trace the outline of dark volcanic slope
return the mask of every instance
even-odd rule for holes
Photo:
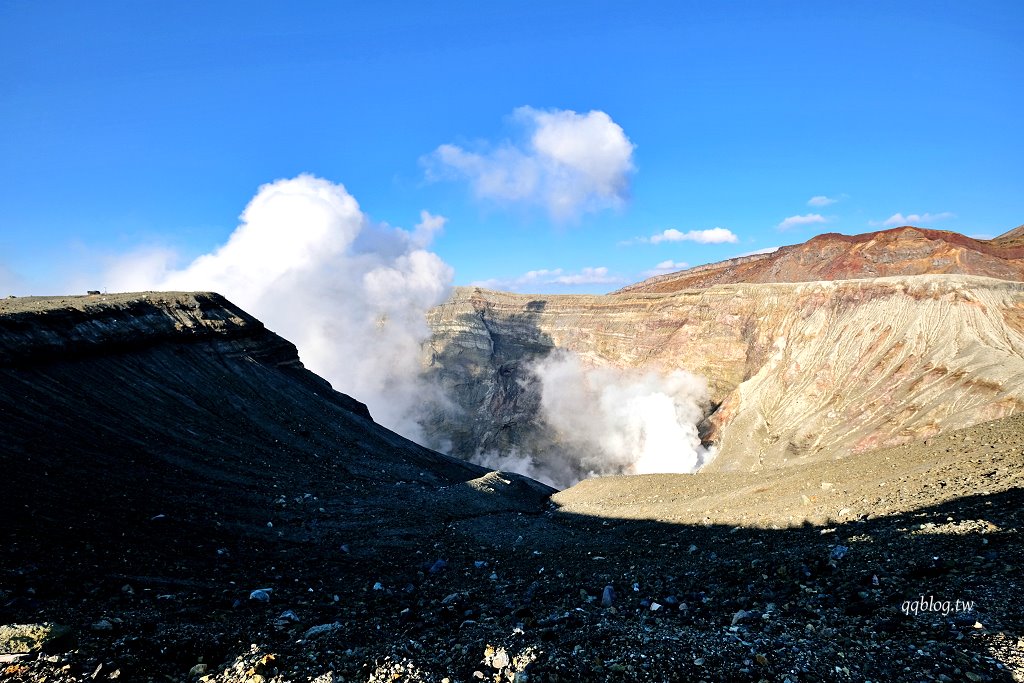
[[[221,525],[278,522],[283,508],[275,498],[359,491],[400,482],[419,492],[481,477],[487,470],[426,450],[373,423],[363,404],[333,390],[325,381],[303,368],[293,345],[265,329],[258,321],[214,294],[150,294],[52,299],[9,299],[0,304],[0,412],[4,428],[3,464],[8,475],[7,516],[16,525],[31,523],[48,533],[70,533],[93,517],[116,510],[126,532],[150,533],[152,516],[162,515],[178,524],[205,524],[216,515]],[[40,511],[38,501],[52,499],[62,504]],[[285,523],[289,535],[305,535]],[[287,486],[277,486],[277,477],[287,477]]]
[[[515,475],[496,478],[477,466],[424,449],[375,424],[363,406],[302,367],[294,346],[216,294],[146,294],[0,300],[0,422],[2,426],[0,524],[0,623],[26,620],[39,604],[49,604],[38,620],[75,620],[45,601],[86,594],[119,595],[124,584],[149,597],[190,587],[218,595],[218,604],[227,607],[256,587],[289,585],[315,571],[317,587],[353,576],[386,576],[386,571],[366,570],[366,566],[402,562],[408,570],[410,554],[454,519],[512,511],[538,512],[550,489]],[[148,616],[130,630],[162,628]],[[282,577],[279,563],[290,564],[296,576]],[[206,644],[201,651],[221,650],[230,643]]]
[[[976,240],[957,233],[906,226],[887,230],[850,236],[833,233],[819,235],[801,244],[782,247],[775,252],[732,259],[655,277],[626,287],[616,292],[638,292],[662,293],[705,288],[720,284],[802,282],[929,274],[958,274],[983,276],[1016,281],[1024,280],[1024,248],[1016,229],[992,241]]]
[[[765,477],[736,474],[618,478],[587,483],[547,501],[548,490],[518,476],[492,473],[423,449],[375,425],[358,402],[338,394],[300,366],[293,347],[215,294],[153,294],[1,302],[0,307],[0,466],[4,475],[0,503],[0,680],[260,683],[362,681],[880,681],[1010,681],[1024,678],[1024,589],[1020,581],[1024,430],[1019,416],[872,456],[868,472],[853,459],[798,466]],[[61,623],[71,634],[34,648],[19,624]],[[273,589],[267,602],[248,598],[258,588]],[[921,607],[919,596],[933,598],[940,611]]]

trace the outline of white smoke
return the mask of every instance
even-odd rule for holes
[[[536,365],[536,371],[542,386],[541,409],[543,418],[564,440],[589,447],[581,457],[581,464],[590,466],[596,474],[618,473],[634,474],[680,472],[695,472],[709,457],[701,444],[696,425],[703,419],[708,394],[705,380],[683,370],[675,370],[665,374],[650,370],[642,371],[603,367],[585,367],[577,356],[564,352],[555,352]]]
[[[447,298],[453,270],[427,247],[445,219],[422,211],[420,224],[411,232],[372,222],[363,214],[354,198],[342,186],[307,174],[263,185],[242,213],[241,222],[224,245],[179,270],[169,269],[171,254],[165,252],[137,253],[115,265],[107,272],[107,285],[114,290],[211,290],[221,293],[297,346],[303,363],[338,389],[366,403],[376,421],[417,441],[422,437],[416,417],[422,401],[440,398],[420,377],[420,347],[430,333],[424,313]]]
[[[518,452],[477,454],[474,461],[489,467],[504,467],[564,489],[585,477],[617,474],[692,473],[711,460],[715,453],[702,445],[696,426],[704,417],[709,398],[706,382],[702,378],[682,370],[667,372],[586,366],[577,355],[559,349],[534,365],[533,371],[541,386],[541,418],[554,433],[556,447],[548,452],[529,455]]]

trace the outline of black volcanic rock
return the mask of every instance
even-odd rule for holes
[[[0,465],[4,473],[0,535],[6,549],[0,570],[28,587],[36,585],[50,597],[69,579],[80,589],[104,584],[171,593],[176,585],[215,588],[245,597],[250,589],[282,583],[278,566],[289,553],[305,553],[304,547],[353,547],[351,565],[412,553],[451,520],[512,510],[539,512],[551,489],[516,475],[489,476],[489,495],[470,495],[488,470],[423,448],[375,424],[363,404],[341,393],[301,365],[295,347],[216,294],[152,294],[5,300],[0,304],[0,422],[4,426]]]

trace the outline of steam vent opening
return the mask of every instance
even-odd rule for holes
[[[694,473],[714,458],[716,449],[702,439],[702,425],[713,409],[705,379],[684,370],[662,370],[651,368],[621,368],[595,364],[568,350],[556,349],[536,359],[501,363],[479,387],[476,398],[484,407],[477,411],[472,429],[466,430],[458,415],[428,425],[429,445],[488,468],[519,473],[562,490],[584,479],[599,476],[665,473]],[[467,405],[473,396],[460,394],[458,387],[453,394]]]

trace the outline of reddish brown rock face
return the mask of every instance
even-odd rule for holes
[[[951,233],[906,228],[852,237],[826,235],[771,255],[684,271],[603,296],[531,296],[462,288],[428,316],[433,332],[426,362],[464,411],[449,425],[441,416],[429,427],[452,436],[452,452],[466,457],[478,449],[543,448],[546,435],[531,424],[538,401],[522,368],[556,347],[573,351],[595,365],[685,369],[707,378],[714,410],[703,425],[705,437],[719,446],[719,455],[706,469],[756,469],[853,454],[921,438],[1024,411],[1024,284],[1019,282],[1024,265],[1012,233],[986,243]],[[987,276],[957,274],[959,270],[984,270]],[[507,400],[509,385],[518,389],[513,401]]]
[[[799,282],[854,279],[927,274],[964,274],[1019,281],[1024,280],[1024,234],[1020,227],[992,241],[977,240],[951,232],[908,227],[852,236],[833,234],[819,235],[804,243],[780,248],[775,252],[739,258],[655,277],[622,289],[617,293],[634,292],[665,293],[690,289],[699,289],[721,284]]]

